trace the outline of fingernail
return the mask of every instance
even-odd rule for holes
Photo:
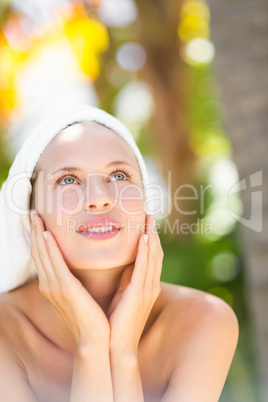
[[[47,232],[43,232],[43,237],[44,235],[45,240],[48,240],[48,236]]]
[[[31,221],[33,222],[35,214],[35,211],[31,211],[30,216],[31,214]]]
[[[148,243],[148,234],[144,234],[144,237],[143,238],[145,243]]]

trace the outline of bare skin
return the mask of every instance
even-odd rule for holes
[[[221,301],[213,296],[208,296],[203,292],[185,287],[161,283],[161,292],[148,319],[138,350],[140,369],[144,391],[145,401],[152,402],[160,401],[167,388],[171,370],[174,364],[174,355],[178,356],[178,365],[185,374],[182,379],[188,378],[186,387],[190,390],[193,385],[191,379],[193,374],[187,366],[187,360],[203,358],[203,363],[208,366],[203,368],[201,363],[197,370],[205,371],[205,376],[209,376],[208,394],[207,399],[198,399],[202,401],[217,401],[220,394],[225,381],[237,342],[237,326],[235,317],[230,308]],[[12,360],[19,371],[18,375],[30,386],[37,402],[65,402],[69,401],[74,359],[74,348],[73,339],[57,311],[53,309],[45,297],[40,293],[37,280],[15,291],[0,296],[0,318],[1,344],[5,350],[5,359]],[[54,318],[60,322],[60,326],[65,326],[65,334],[69,334],[63,346],[62,337],[57,326],[49,324]],[[219,345],[211,345],[210,341],[213,334],[213,322],[218,314],[215,326],[219,333]],[[10,372],[8,376],[4,375],[7,387],[16,387],[17,381]],[[214,362],[209,369],[210,358],[206,363],[207,355],[212,350]],[[194,350],[185,356],[185,344]],[[204,332],[200,341],[195,339],[195,335]],[[225,347],[224,357],[219,355],[222,346]],[[219,363],[222,365],[215,375],[215,368]],[[201,390],[204,384],[198,384],[194,385]],[[0,357],[2,362],[3,351],[1,347]],[[213,389],[215,385],[215,379],[217,387],[216,393]],[[225,334],[229,335],[229,339],[225,339]],[[20,386],[19,381],[18,390],[18,399]],[[207,338],[208,344],[202,339]],[[222,317],[224,322],[220,323]]]
[[[33,218],[31,238],[32,252],[38,275],[38,280],[0,297],[0,389],[3,400],[24,402],[73,401],[77,402],[88,401],[122,402],[157,401],[213,402],[218,400],[228,372],[236,346],[238,334],[237,320],[231,308],[218,298],[196,290],[160,282],[163,253],[157,232],[154,228],[152,218],[144,213],[141,207],[143,200],[138,198],[134,190],[142,188],[136,160],[127,145],[107,129],[95,124],[80,124],[55,138],[49,145],[41,158],[41,170],[45,175],[63,166],[80,166],[75,181],[70,173],[67,180],[55,178],[52,184],[38,178],[35,208],[38,212]],[[95,243],[74,231],[67,234],[67,226],[70,218],[78,224],[97,213],[104,215],[108,214],[125,224],[119,237]],[[109,163],[123,159],[130,165],[131,175],[127,180],[123,172],[110,172],[107,167],[107,158]],[[118,191],[126,196],[121,198],[111,213],[110,208],[114,195]],[[75,203],[77,193],[84,199],[82,209],[76,210]],[[129,220],[134,210],[135,224],[127,231]],[[85,178],[86,172],[90,172],[90,193]],[[54,205],[53,212],[47,213],[46,205]]]

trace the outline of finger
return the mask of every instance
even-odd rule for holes
[[[131,264],[125,268],[122,274],[119,286],[117,290],[117,293],[124,291],[129,284],[131,280],[132,275],[134,267],[134,266],[135,265]]]
[[[155,221],[151,221],[150,226],[150,231],[148,244],[149,248],[148,251],[148,266],[145,284],[146,287],[150,287],[155,286],[155,284],[159,283],[162,269],[163,252],[158,234],[155,223]]]
[[[144,234],[140,236],[137,255],[131,280],[131,284],[138,290],[140,290],[143,288],[145,280],[147,268],[148,252],[148,234]]]
[[[38,256],[39,268],[41,270],[45,273],[48,282],[55,280],[55,275],[53,269],[47,249],[45,241],[43,235],[44,227],[43,222],[40,216],[39,216],[35,213],[32,220],[33,224],[35,240],[36,244],[35,243]]]
[[[48,230],[43,233],[46,244],[47,251],[49,256],[51,265],[55,276],[60,284],[67,284],[68,278],[69,280],[72,276],[72,281],[74,277],[75,278],[71,273],[64,259],[56,241],[53,235]]]
[[[42,218],[35,212],[33,220],[35,228],[36,236],[37,247],[39,259],[47,276],[47,280],[54,283],[60,286],[64,283],[63,280],[64,280],[66,285],[68,279],[74,278],[68,268],[59,248],[55,239],[52,234],[48,231],[44,231],[44,224]],[[77,283],[81,284],[80,283],[77,279]]]
[[[154,272],[154,283],[159,285],[161,276],[162,270],[162,269],[164,254],[159,236],[156,226],[156,223],[155,223],[153,231],[153,237],[155,240],[157,250],[156,251],[154,254],[154,255],[156,259],[156,264]]]
[[[145,233],[149,234],[148,233],[149,231],[150,221],[152,220],[152,216],[149,214],[148,213],[145,217]]]
[[[42,283],[47,283],[47,276],[45,272],[44,271],[42,264],[40,260],[39,255],[37,248],[37,244],[35,230],[33,223],[31,225],[31,252],[32,258],[34,262],[36,269],[39,281],[42,281]]]

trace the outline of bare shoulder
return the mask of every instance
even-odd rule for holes
[[[12,292],[0,295],[0,384],[1,400],[19,400],[23,402],[36,402],[36,399],[29,386],[28,381],[27,371],[22,357],[24,353],[26,344],[25,340],[27,337],[27,331],[25,331],[25,320],[24,315],[20,307],[20,296],[21,292],[13,293]]]
[[[32,290],[33,286],[26,285],[22,287],[10,292],[0,295],[0,339],[8,343],[13,350],[19,350],[21,347],[24,351],[26,346],[30,341],[29,333],[30,323],[27,317],[27,311],[30,307],[30,305],[34,305],[34,301],[32,297]]]
[[[1,400],[10,401],[20,400],[22,402],[36,402],[36,399],[29,385],[27,371],[22,359],[21,360],[20,353],[12,346],[17,345],[11,341],[6,335],[6,331],[0,331],[0,384]]]
[[[5,344],[7,350],[9,349],[8,345],[10,345],[10,350],[15,348],[19,345],[20,341],[19,333],[20,333],[23,317],[22,313],[19,308],[16,304],[12,293],[0,294],[0,342]]]
[[[182,327],[180,326],[197,329],[199,327],[206,327],[227,325],[236,333],[238,333],[238,322],[235,314],[233,310],[226,302],[219,298],[203,291],[187,287],[161,282],[162,293],[165,301],[164,306],[164,312],[174,323],[174,329],[178,329]]]
[[[13,300],[9,293],[5,293],[7,294],[1,294],[0,297],[0,334],[1,338],[8,332],[10,327],[14,327],[14,325],[16,322],[17,310],[13,303]]]
[[[165,345],[169,360],[169,386],[163,401],[183,400],[214,401],[218,400],[225,382],[237,345],[239,331],[237,318],[231,307],[221,299],[205,292],[190,288],[163,283],[161,283],[163,297],[165,301],[163,313],[166,336]]]
[[[230,365],[238,342],[239,331],[238,320],[232,308],[225,302],[221,299],[215,296],[199,290],[182,286],[165,283],[161,283],[163,299],[165,300],[162,313],[163,317],[163,329],[166,334],[166,338],[172,350],[172,355],[170,365],[172,370],[181,359],[181,355],[190,359],[201,358],[206,359],[208,355],[214,355],[219,357],[222,352],[222,362],[226,367]]]
[[[0,360],[2,363],[5,359],[10,358],[13,362],[18,361],[17,357],[19,356],[18,352],[19,348],[19,344],[18,339],[19,341],[18,333],[19,335],[19,315],[15,308],[6,301],[2,301],[0,296]]]

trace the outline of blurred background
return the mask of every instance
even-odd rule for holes
[[[151,206],[159,225],[159,232],[165,254],[162,280],[203,290],[222,298],[234,309],[240,324],[239,344],[221,397],[219,402],[268,402],[268,276],[266,267],[267,253],[267,179],[268,43],[268,5],[266,0],[251,1],[245,0],[99,0],[0,0],[0,184],[4,181],[16,153],[32,128],[52,111],[82,103],[99,106],[122,120],[131,130],[145,158],[152,184]],[[159,202],[157,187],[165,188],[165,203]]]

